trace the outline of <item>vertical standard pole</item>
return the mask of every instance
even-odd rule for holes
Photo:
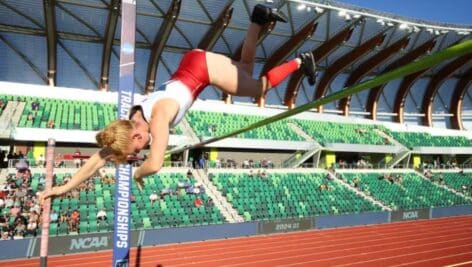
[[[136,13],[136,0],[122,0],[121,27],[121,38],[120,57],[119,80],[118,109],[118,115],[119,119],[128,119],[129,114],[129,110],[133,104],[134,84],[134,73],[135,35]],[[113,251],[113,267],[125,267],[129,266],[130,239],[130,222],[131,224],[130,213],[131,205],[130,198],[132,169],[130,164],[122,164],[118,166],[116,173],[115,202],[114,232]]]
[[[40,267],[47,267],[48,246],[49,232],[50,216],[51,198],[47,198],[43,203],[42,220],[41,243],[40,246]],[[46,166],[45,187],[45,191],[50,191],[52,188],[54,153],[55,143],[55,139],[48,139],[47,149],[46,154]]]

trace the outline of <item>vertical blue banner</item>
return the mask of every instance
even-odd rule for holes
[[[118,110],[118,115],[119,119],[128,119],[129,111],[133,104],[134,84],[135,44],[136,6],[136,0],[122,0],[121,7],[122,11],[121,16],[121,39],[120,56],[119,79]],[[117,167],[115,178],[116,177],[114,209],[115,214],[114,221],[113,246],[113,267],[129,267],[130,241],[130,225],[131,221],[130,216],[131,203],[130,201],[132,170],[131,165],[127,164],[122,164]]]

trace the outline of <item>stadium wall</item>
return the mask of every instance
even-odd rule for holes
[[[165,244],[228,238],[306,230],[362,225],[435,218],[472,214],[472,205],[460,206],[411,210],[404,210],[389,212],[377,212],[357,214],[349,214],[333,216],[320,216],[309,218],[302,218],[271,220],[231,224],[223,224],[188,227],[183,227],[135,231],[131,233],[133,247],[160,245]],[[89,251],[110,250],[112,246],[112,233],[95,233],[89,234],[58,236],[50,237],[49,255],[58,255]],[[0,260],[30,257],[35,257],[39,256],[40,238],[32,238],[22,240],[0,241]]]

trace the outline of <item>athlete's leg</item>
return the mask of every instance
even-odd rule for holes
[[[242,63],[234,61],[224,55],[208,52],[206,54],[206,59],[210,82],[210,84],[215,85],[227,93],[232,95],[258,97],[264,95],[271,88],[276,86],[296,70],[300,68],[302,61],[300,58],[296,58],[289,61],[272,69],[265,75],[258,79],[254,79],[249,73],[245,71]]]
[[[259,33],[262,27],[261,25],[255,23],[251,23],[249,27],[242,47],[240,60],[241,64],[241,68],[249,74],[251,75],[253,72],[254,62],[256,53],[256,49]]]
[[[252,75],[254,63],[256,52],[257,41],[259,36],[259,33],[263,25],[277,21],[287,22],[285,15],[279,12],[261,4],[257,4],[254,8],[251,15],[251,23],[248,29],[242,48],[240,62],[243,63],[240,67],[251,75]]]
[[[285,74],[277,75],[273,76],[278,78],[275,80],[270,80],[271,75],[264,76],[258,80],[252,78],[252,74],[256,50],[258,36],[263,24],[275,21],[287,22],[285,16],[277,11],[260,4],[255,6],[251,16],[251,23],[248,29],[241,53],[241,58],[240,62],[234,61],[222,55],[206,52],[206,59],[210,83],[218,87],[224,91],[230,94],[242,96],[247,96],[258,97],[266,93],[267,90],[273,86],[275,86],[281,81],[278,81],[280,77],[284,78],[294,71],[299,68],[300,62],[292,62],[290,69],[285,70]],[[278,74],[280,71],[276,71]]]

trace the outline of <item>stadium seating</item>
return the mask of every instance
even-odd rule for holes
[[[381,208],[362,198],[343,186],[338,181],[325,179],[325,173],[272,173],[267,175],[267,178],[256,177],[250,177],[244,173],[220,173],[216,174],[210,174],[212,182],[223,194],[232,205],[246,221],[250,220],[273,219],[296,217],[307,217],[317,215],[321,215],[351,213],[356,213],[370,211],[379,211]],[[328,186],[327,190],[320,190],[322,183]]]
[[[145,229],[169,227],[212,224],[223,223],[225,219],[216,207],[207,205],[197,208],[194,204],[195,198],[200,197],[205,204],[209,197],[205,193],[195,194],[186,194],[184,189],[177,190],[179,194],[165,195],[162,201],[157,200],[154,204],[150,204],[149,195],[154,191],[160,193],[162,189],[169,188],[177,189],[177,182],[185,177],[186,173],[169,173],[150,176],[145,179],[145,187],[143,191],[133,188],[132,191],[136,201],[132,203],[131,216],[132,220],[131,229]],[[80,191],[78,199],[63,197],[54,199],[52,205],[52,209],[61,212],[70,212],[77,209],[81,215],[81,219],[79,228],[82,233],[109,231],[113,230],[113,225],[114,185],[109,185],[103,184],[101,178],[94,178],[94,190],[88,191]],[[96,218],[97,212],[101,209],[105,209],[107,213],[107,221],[98,223]],[[67,230],[61,229],[61,226],[53,225],[51,229],[51,234],[66,234]],[[58,174],[54,183],[62,183],[64,175]],[[35,175],[32,180],[32,184],[37,185],[41,176]],[[190,186],[195,185],[195,180],[192,178],[188,179]]]
[[[472,173],[465,173],[461,174],[457,172],[451,173],[453,172],[445,172],[443,173],[442,174],[444,179],[444,183],[449,187],[468,196],[472,196]]]
[[[381,179],[385,173],[349,173],[343,172],[342,175],[348,181],[352,183],[356,177],[360,180],[359,187],[368,194],[395,210],[400,209],[409,209],[433,207],[451,206],[456,205],[471,204],[472,202],[432,183],[415,173],[394,173],[388,174],[395,176],[400,175],[402,181],[393,183],[385,179]]]
[[[407,147],[411,149],[415,147],[472,147],[472,140],[466,138],[461,136],[433,136],[429,133],[407,132],[403,132],[385,131],[388,133],[395,139]]]
[[[54,129],[61,129],[95,131],[103,128],[111,121],[116,120],[117,116],[117,106],[114,104],[109,104],[96,102],[55,99],[25,96],[0,95],[0,99],[12,100],[13,99],[25,102],[26,104],[17,127],[40,128],[48,128],[48,121],[54,121]],[[39,109],[33,112],[31,104],[35,101],[39,102]],[[175,130],[175,134],[180,135],[183,133],[179,126]],[[34,116],[34,120],[28,120],[28,116],[31,112]]]
[[[297,119],[296,122],[305,132],[311,136],[321,144],[325,145],[329,143],[358,144],[381,145],[386,145],[384,138],[373,129],[378,128],[384,128],[379,126],[358,124],[329,122],[323,121],[301,120]]]
[[[19,122],[18,127],[47,128],[48,121],[53,120],[56,129],[63,129],[86,130],[91,131],[100,129],[106,126],[111,121],[117,118],[116,105],[93,102],[66,100],[28,97],[24,97],[24,101],[26,102],[25,108]],[[39,104],[39,110],[35,111],[31,111],[31,103],[36,100]],[[34,120],[32,121],[28,120],[28,114],[34,113]]]
[[[242,128],[259,121],[266,117],[251,115],[235,114],[211,112],[197,111],[188,111],[186,117],[197,136],[202,136],[211,137],[223,135]],[[238,138],[255,139],[281,140],[292,141],[304,141],[304,139],[296,134],[287,124],[288,120],[282,120],[270,124],[250,131],[245,132],[237,136]]]

